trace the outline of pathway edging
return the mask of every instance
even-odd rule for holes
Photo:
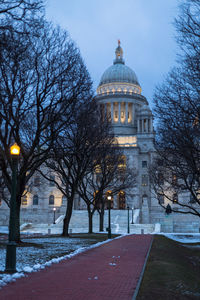
[[[153,236],[151,243],[147,254],[145,260],[142,271],[141,272],[136,288],[134,292],[134,294],[132,300],[136,300],[137,298],[137,297],[140,287],[144,273],[146,266],[149,256],[152,246],[154,238]]]

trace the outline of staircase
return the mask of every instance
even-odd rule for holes
[[[128,214],[127,210],[111,210],[111,229],[112,233],[123,234],[127,233],[128,229]],[[60,217],[56,220],[56,224],[29,224],[27,229],[26,226],[22,229],[22,232],[29,232],[42,233],[47,234],[48,232],[54,234],[58,234],[62,232],[63,220],[64,216],[58,216]],[[88,232],[88,214],[86,210],[73,210],[72,217],[70,223],[70,232],[74,233],[81,232],[85,233]],[[141,233],[150,233],[154,232],[155,228],[155,224],[140,224],[135,222],[139,222],[139,208],[134,210],[133,220],[134,224],[132,224],[132,213],[130,209],[129,214],[129,223],[130,233],[140,234]],[[96,211],[93,216],[93,232],[99,232],[99,215]],[[108,226],[108,212],[106,209],[104,216],[104,232]]]

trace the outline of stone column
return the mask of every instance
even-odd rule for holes
[[[128,124],[128,102],[126,102],[125,105],[125,123]]]
[[[118,123],[121,123],[121,104],[119,101],[118,106]]]
[[[107,103],[104,103],[104,115],[106,121],[107,119]]]
[[[142,129],[141,130],[143,134],[144,131],[144,119],[142,119]]]
[[[112,101],[111,103],[111,123],[115,122],[114,121],[113,110],[113,105],[114,105]]]
[[[138,118],[137,123],[137,131],[139,134],[140,130],[140,120]]]
[[[130,110],[132,120],[131,121],[132,124],[134,124],[135,112],[135,108],[133,104],[131,104],[131,112]]]
[[[153,131],[153,120],[151,116],[150,123],[150,129],[152,133]]]

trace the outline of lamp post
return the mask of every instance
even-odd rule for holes
[[[132,206],[132,219],[131,224],[134,224],[133,219],[133,210],[134,210]]]
[[[12,177],[11,188],[10,209],[9,226],[9,230],[8,243],[6,249],[6,265],[5,272],[11,273],[15,273],[16,271],[16,197],[17,179],[17,175],[18,161],[20,152],[20,148],[16,143],[10,147],[10,152],[12,160]]]
[[[53,220],[53,224],[56,224],[55,219],[56,208],[54,206],[53,210],[54,214]]]
[[[130,233],[130,229],[129,220],[129,206],[127,206],[128,214],[128,218],[127,222],[128,220],[127,224],[128,222],[127,227],[127,233]]]
[[[110,195],[107,197],[108,203],[108,239],[111,239],[111,217],[110,213],[111,209],[111,201],[112,197]]]

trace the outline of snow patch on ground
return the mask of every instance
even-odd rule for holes
[[[178,242],[186,244],[187,242],[187,244],[194,243],[200,243],[200,233],[198,233],[194,234],[196,233],[189,234],[185,233],[159,233],[167,237],[168,238]]]

